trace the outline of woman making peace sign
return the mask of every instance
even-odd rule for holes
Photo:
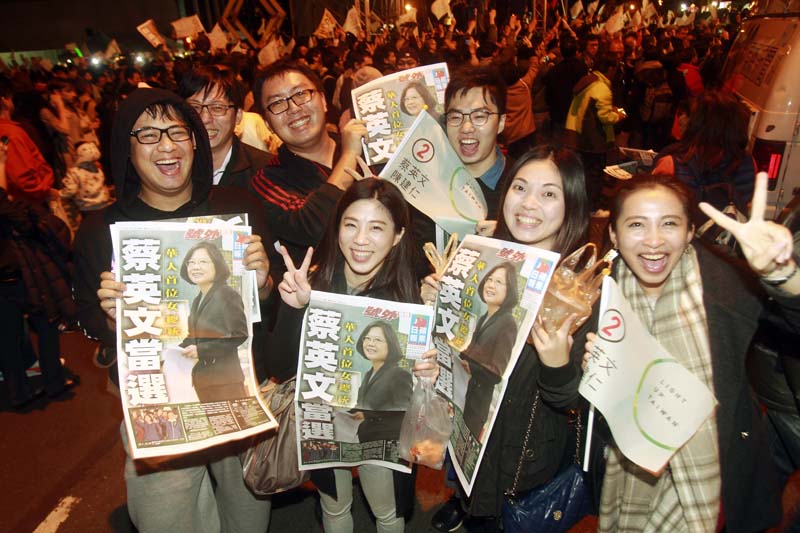
[[[317,251],[309,250],[302,264],[296,268],[285,248],[280,248],[288,270],[278,288],[284,304],[280,308],[270,348],[286,354],[286,365],[277,378],[289,378],[296,372],[303,312],[309,302],[312,289],[330,292],[359,295],[410,303],[420,303],[419,290],[413,277],[408,209],[401,192],[389,182],[373,178],[356,182],[347,189],[339,201],[335,215]],[[372,511],[377,518],[377,532],[402,532],[405,528],[403,515],[413,504],[413,475],[401,473],[377,465],[360,465],[359,478]],[[353,532],[353,524],[350,508],[352,504],[352,476],[350,468],[332,468],[312,471],[312,479],[320,490],[325,532]],[[398,415],[401,422],[403,413],[399,411],[384,415]],[[395,438],[399,437],[399,425]]]
[[[796,331],[800,326],[800,276],[792,251],[792,236],[786,228],[763,219],[766,202],[766,175],[758,174],[750,221],[741,225],[705,203],[699,207],[718,224],[732,232],[740,244],[752,273],[743,272],[693,241],[694,228],[689,219],[694,200],[686,186],[672,177],[638,176],[624,183],[612,206],[609,230],[612,243],[623,259],[615,264],[614,277],[639,318],[661,345],[708,386],[720,403],[716,411],[672,458],[667,468],[656,477],[629,461],[612,445],[602,490],[599,531],[713,531],[723,522],[729,532],[763,530],[780,522],[780,491],[768,451],[762,418],[751,395],[744,369],[746,353],[761,317],[767,312],[768,297],[774,305],[771,318]],[[586,347],[590,350],[594,339],[590,334]]]

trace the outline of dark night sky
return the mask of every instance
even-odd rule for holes
[[[63,47],[65,43],[74,42],[80,44],[86,41],[85,28],[93,28],[119,40],[121,44],[148,50],[151,46],[136,32],[136,26],[150,18],[154,19],[163,34],[170,30],[169,22],[179,17],[176,1],[166,0],[1,0],[2,20],[0,27],[0,51],[50,49]]]

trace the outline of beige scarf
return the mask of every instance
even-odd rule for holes
[[[602,490],[599,531],[682,531],[713,532],[716,528],[720,506],[721,488],[717,425],[715,416],[710,416],[688,442],[672,457],[663,473],[656,477],[627,460],[615,446],[611,448]],[[654,304],[644,292],[634,275],[623,261],[619,266],[618,283],[623,293],[642,322],[665,349],[713,391],[713,378],[706,312],[703,303],[703,291],[696,251],[689,245],[666,282],[661,294]]]

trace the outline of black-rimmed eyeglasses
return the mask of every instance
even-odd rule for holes
[[[313,95],[316,91],[312,89],[305,89],[297,92],[288,97],[276,100],[266,106],[266,109],[270,111],[274,116],[286,112],[289,108],[289,102],[290,100],[298,107],[307,103],[312,99]]]
[[[491,112],[484,109],[480,109],[469,112],[463,112],[455,110],[448,111],[445,115],[447,124],[448,126],[457,127],[463,123],[464,119],[468,117],[472,125],[477,127],[485,125],[488,121],[491,115],[500,115],[496,112]]]
[[[192,131],[188,126],[176,125],[168,128],[144,127],[130,132],[130,136],[135,137],[140,144],[156,144],[160,142],[164,133],[166,133],[169,139],[173,142],[182,142],[192,139]]]
[[[236,106],[231,104],[230,105],[214,103],[212,104],[205,104],[191,103],[190,101],[189,105],[196,111],[198,115],[202,115],[203,110],[206,109],[213,116],[221,117],[225,115],[228,111],[230,109]]]

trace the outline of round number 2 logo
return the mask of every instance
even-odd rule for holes
[[[428,163],[434,156],[434,148],[431,142],[426,139],[419,139],[412,145],[412,152],[415,159],[422,163]]]
[[[598,328],[598,335],[605,340],[612,342],[619,342],[625,337],[625,325],[624,320],[619,310],[613,309],[607,309],[603,315]]]

